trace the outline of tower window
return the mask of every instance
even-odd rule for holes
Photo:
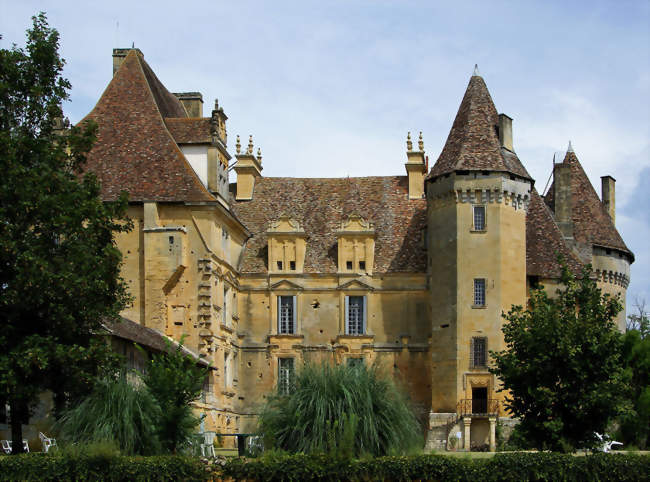
[[[485,290],[486,286],[485,279],[474,279],[474,306],[479,306],[481,307],[486,305],[486,295]]]
[[[481,231],[485,230],[485,206],[473,206],[473,219],[474,225],[473,229],[477,231]]]
[[[470,368],[485,368],[487,365],[487,337],[472,337],[470,344]]]

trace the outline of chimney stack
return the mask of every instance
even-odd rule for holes
[[[514,153],[513,145],[512,124],[512,118],[503,113],[499,115],[499,136],[500,146]]]
[[[601,195],[602,203],[607,211],[611,219],[613,224],[615,225],[615,186],[616,180],[611,176],[607,175],[601,177]]]
[[[237,174],[236,191],[236,200],[252,200],[254,191],[255,182],[257,178],[261,177],[262,166],[261,164],[262,158],[261,153],[258,148],[258,155],[254,156],[254,146],[251,134],[248,144],[244,153],[241,152],[241,146],[239,136],[237,136],[236,147],[236,155],[237,161],[233,168]]]
[[[183,92],[181,93],[173,93],[180,101],[184,108],[187,113],[188,117],[194,118],[203,117],[203,100],[201,92]]]
[[[571,166],[568,164],[560,163],[554,165],[553,173],[554,189],[554,209],[556,222],[562,233],[565,238],[573,238],[572,200],[571,179]]]
[[[424,197],[424,179],[427,173],[427,168],[425,160],[425,155],[423,143],[422,132],[420,132],[418,140],[418,149],[414,152],[410,132],[407,133],[407,161],[405,165],[408,178],[409,190],[408,199],[420,199]]]

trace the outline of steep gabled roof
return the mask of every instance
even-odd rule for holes
[[[233,201],[232,210],[253,234],[247,242],[242,255],[240,269],[241,273],[267,273],[267,228],[283,214],[299,222],[308,237],[304,268],[305,273],[337,273],[337,232],[342,222],[351,215],[358,215],[374,225],[375,235],[374,272],[426,272],[426,250],[423,237],[426,226],[426,199],[408,200],[408,181],[406,176],[339,178],[280,178],[260,177],[255,182],[253,199],[249,201]],[[231,191],[235,190],[235,184],[230,184]]]
[[[497,131],[498,123],[498,114],[483,78],[474,74],[471,78],[443,150],[428,176],[435,177],[459,170],[482,171],[493,171],[506,172],[529,179],[530,176],[514,152],[501,148]]]
[[[93,119],[98,125],[98,138],[88,157],[87,169],[95,173],[101,182],[103,200],[115,200],[123,189],[129,192],[129,201],[192,202],[211,202],[216,200],[204,186],[185,158],[166,126],[163,117],[187,117],[181,104],[160,82],[139,53],[131,49],[94,108],[82,122]]]
[[[534,187],[531,191],[531,198],[526,217],[526,271],[528,276],[538,276],[542,278],[559,278],[561,274],[561,267],[558,261],[558,254],[564,258],[572,272],[576,274],[580,273],[582,265],[576,256],[568,247],[559,228],[554,220],[550,210]]]
[[[618,249],[627,253],[633,257],[632,252],[628,249],[587,176],[573,149],[568,149],[562,164],[571,166],[571,208],[573,224],[573,235],[575,240],[580,243]],[[545,197],[546,204],[555,212],[554,183],[552,183]]]

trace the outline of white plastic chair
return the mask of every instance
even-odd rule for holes
[[[11,454],[12,450],[11,441],[7,440],[1,440],[0,442],[3,450],[6,454]]]
[[[56,441],[54,438],[50,438],[41,432],[39,432],[39,439],[40,439],[43,446],[44,452],[47,453],[52,446],[57,446]]]
[[[602,435],[596,432],[593,432],[602,444],[599,449],[603,452],[608,453],[610,452],[613,446],[618,445],[622,446],[623,443],[616,441],[612,441],[607,434]]]

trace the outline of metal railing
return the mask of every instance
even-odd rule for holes
[[[497,415],[499,411],[499,400],[495,399],[461,399],[457,405],[457,412],[460,416],[471,415]]]

